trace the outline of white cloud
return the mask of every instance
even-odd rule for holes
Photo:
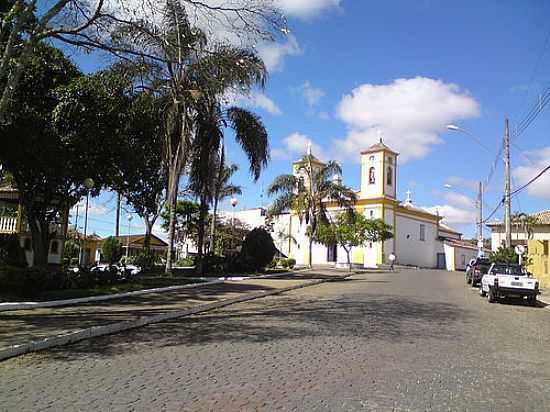
[[[113,211],[110,209],[105,205],[103,204],[89,203],[88,210],[88,215],[103,216],[107,215]],[[80,217],[85,216],[85,210],[86,204],[85,200],[78,203],[78,213]],[[70,213],[72,216],[76,216],[77,210],[77,204],[71,209]]]
[[[297,40],[294,35],[288,34],[286,43],[272,42],[263,42],[257,45],[256,49],[259,55],[265,63],[266,67],[269,72],[278,71],[282,70],[283,65],[283,61],[286,56],[293,56],[301,54],[302,52]]]
[[[550,153],[550,146],[547,146],[536,151],[524,153],[525,157],[530,159],[532,162],[525,162],[525,164],[513,169],[512,174],[518,186],[522,186],[538,175],[543,169],[549,165]],[[550,171],[548,171],[527,187],[527,193],[530,195],[546,199],[550,199]]]
[[[444,198],[452,205],[460,207],[470,209],[476,206],[476,200],[473,199],[463,194],[458,193],[454,192],[448,192],[450,193],[445,193]]]
[[[452,225],[463,224],[470,224],[475,223],[478,218],[478,210],[476,204],[476,200],[466,195],[453,191],[449,191],[442,194],[437,192],[446,200],[447,204],[437,205],[423,208],[433,214],[439,213],[442,218],[443,223]]]
[[[337,115],[347,124],[348,132],[345,138],[335,141],[340,151],[340,159],[353,159],[359,160],[358,152],[377,142],[381,134],[385,143],[401,154],[400,158],[403,163],[424,156],[430,152],[432,146],[442,142],[438,135],[444,129],[446,124],[462,119],[479,116],[479,106],[475,99],[457,85],[429,78],[417,77],[408,79],[398,79],[389,84],[380,85],[364,84],[354,89],[350,94],[343,96],[338,106]]]
[[[253,91],[248,94],[242,94],[230,93],[225,96],[225,99],[228,105],[241,105],[245,107],[254,108],[260,108],[266,111],[271,114],[276,115],[282,114],[282,111],[274,101],[264,94],[258,91]]]
[[[321,160],[325,160],[326,158],[325,154],[320,145],[313,142],[313,140],[306,135],[296,132],[286,137],[282,140],[283,148],[276,148],[272,150],[272,156],[284,159],[288,159],[306,154],[308,144],[311,144],[312,148],[312,154]]]
[[[342,0],[276,0],[278,5],[287,16],[292,17],[296,17],[302,19],[308,19],[316,16],[325,10],[339,7]]]
[[[301,88],[303,96],[307,103],[310,108],[316,107],[319,103],[322,97],[325,96],[325,92],[321,89],[313,86],[309,81],[306,81]]]
[[[456,224],[472,224],[476,222],[477,215],[475,210],[471,209],[464,209],[450,205],[435,205],[437,206],[426,207],[422,208],[433,214],[439,214],[442,218],[442,223],[451,225]]]

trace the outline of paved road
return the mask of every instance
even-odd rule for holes
[[[490,304],[464,285],[462,274],[436,271],[403,271],[399,273],[358,275],[351,281],[333,282],[231,307],[224,310],[146,327],[138,330],[0,362],[0,410],[169,411],[285,411],[550,411],[550,309],[507,304]]]

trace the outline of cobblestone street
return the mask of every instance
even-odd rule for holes
[[[12,359],[0,363],[0,410],[5,411],[108,411],[410,411],[550,411],[550,307],[533,308],[522,304],[490,304],[465,285],[463,273],[423,270],[404,270],[400,272],[356,275],[352,280],[331,282],[237,305],[195,316],[152,325],[140,329]]]

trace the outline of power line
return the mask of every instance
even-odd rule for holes
[[[533,183],[538,179],[545,173],[549,170],[550,170],[550,165],[549,165],[546,167],[533,178],[525,184],[511,193],[511,196],[515,195],[523,190]]]
[[[550,101],[550,85],[539,96],[539,100],[533,105],[531,109],[523,119],[518,124],[515,128],[512,134],[511,138],[514,139],[518,137],[525,132],[525,131],[533,122],[543,110]]]

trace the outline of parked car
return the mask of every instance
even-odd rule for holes
[[[502,298],[514,297],[521,298],[526,298],[531,305],[536,305],[536,299],[539,292],[539,283],[537,279],[532,278],[522,266],[517,264],[505,264],[493,263],[490,267],[488,273],[481,278],[480,295],[483,297],[487,296],[490,303],[495,302]]]
[[[479,257],[470,262],[466,271],[466,282],[474,287],[480,283],[483,276],[488,273],[488,271],[491,265],[491,261],[486,257]]]

